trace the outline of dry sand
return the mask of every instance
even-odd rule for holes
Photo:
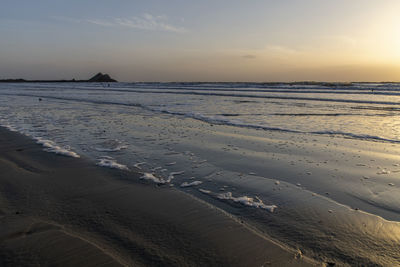
[[[0,266],[168,266],[300,266],[319,265],[283,246],[256,232],[235,218],[203,202],[172,188],[151,186],[139,183],[139,174],[100,168],[87,160],[65,157],[42,151],[42,147],[26,137],[0,128]]]

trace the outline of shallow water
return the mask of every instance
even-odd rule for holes
[[[28,84],[0,84],[0,124],[28,135],[47,145],[45,149],[65,155],[78,155],[92,158],[99,166],[142,171],[142,182],[174,186],[229,212],[255,228],[291,246],[300,248],[304,253],[322,260],[335,260],[339,262],[392,265],[400,263],[400,252],[396,244],[400,239],[400,133],[400,84],[354,84],[350,86],[328,87],[321,85],[306,86],[229,83],[203,84],[122,83],[110,84],[48,83]]]

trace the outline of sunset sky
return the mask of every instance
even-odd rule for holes
[[[250,0],[204,0],[200,1],[174,0],[90,0],[86,1],[68,0],[2,0],[0,11],[0,78],[55,79],[86,78],[99,71],[106,72],[120,81],[297,81],[301,80],[330,81],[400,81],[400,0]]]

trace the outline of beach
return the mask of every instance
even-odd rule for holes
[[[42,147],[25,136],[0,128],[0,265],[5,266],[200,266],[312,266],[316,263],[304,257],[296,256],[297,252],[275,242],[222,211],[173,188],[149,186],[132,180],[139,180],[139,173],[101,168],[84,158],[66,157],[42,151]]]
[[[281,266],[400,267],[400,21],[398,0],[372,1],[359,0],[309,1],[93,1],[19,1],[3,0],[0,14],[0,266],[235,266],[252,267]]]
[[[400,210],[398,204],[400,200],[400,146],[398,117],[400,84],[372,83],[333,84],[329,83],[294,84],[230,83],[114,83],[110,86],[100,83],[4,83],[0,85],[0,124],[2,128],[4,158],[1,162],[7,176],[1,176],[3,206],[4,236],[19,236],[4,243],[8,261],[43,256],[38,252],[32,253],[27,243],[55,234],[58,240],[69,239],[73,260],[80,261],[93,257],[102,261],[125,265],[278,266],[320,265],[331,266],[400,266]],[[22,245],[20,257],[10,255],[13,247]],[[88,256],[73,252],[82,245]],[[29,237],[29,242],[21,242],[20,236]],[[58,246],[44,242],[53,249]],[[40,235],[25,235],[33,231]],[[59,255],[63,249],[53,253]]]

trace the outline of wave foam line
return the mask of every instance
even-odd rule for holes
[[[139,178],[141,179],[148,180],[158,184],[164,184],[167,182],[164,179],[156,177],[157,176],[153,176],[155,175],[151,173],[143,173],[143,175]]]
[[[180,185],[180,187],[184,188],[186,187],[190,187],[199,185],[203,183],[202,181],[195,181],[188,183],[189,182],[185,182]]]
[[[238,203],[243,205],[245,206],[263,209],[268,211],[272,213],[278,207],[275,205],[268,205],[264,204],[262,200],[260,198],[256,197],[254,198],[246,196],[234,197],[232,193],[233,192],[219,193],[221,194],[214,193],[208,190],[200,189],[199,190],[200,192],[206,194],[210,195],[220,200],[229,201],[233,201],[234,203]]]
[[[116,162],[117,161],[109,157],[105,158],[102,158],[98,159],[98,163],[96,164],[99,166],[106,167],[114,169],[117,169],[129,171],[129,169],[127,166]]]
[[[76,158],[80,158],[80,156],[76,153],[72,151],[71,151],[69,147],[61,147],[59,146],[55,143],[53,141],[40,138],[35,138],[38,144],[43,145],[41,146],[45,147],[45,151],[55,153],[61,155],[68,156]]]
[[[157,184],[166,184],[171,182],[175,177],[175,175],[180,175],[184,173],[184,171],[179,171],[181,172],[171,172],[168,177],[168,178],[165,179],[160,177],[156,177],[153,173],[143,173],[143,174],[140,178],[140,179],[147,180],[151,181]]]

